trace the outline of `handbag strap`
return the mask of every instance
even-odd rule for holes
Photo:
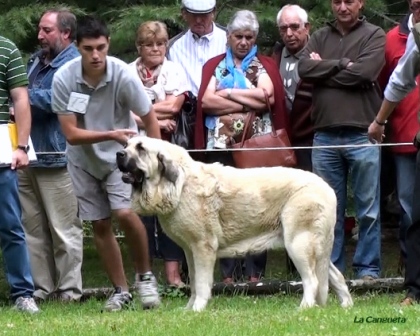
[[[255,112],[253,111],[249,113],[251,113],[251,117],[247,119],[246,123],[245,123],[241,141],[240,149],[241,148],[244,146],[245,136],[248,134],[249,128],[251,125],[251,120],[255,120],[254,119]],[[262,91],[263,90],[265,98],[266,104],[269,114],[270,119],[272,126],[272,132],[275,136],[276,134],[276,132],[274,130],[273,124],[272,115],[271,105],[269,101],[269,97],[267,91],[263,87]]]
[[[268,94],[266,90],[264,88],[263,90],[265,95],[266,103],[268,107],[269,116],[271,124],[271,130],[272,136],[277,137],[277,135],[276,131],[274,127],[273,115],[272,114],[271,103],[270,105]]]
[[[247,117],[246,123],[245,123],[243,132],[241,142],[240,148],[242,148],[244,144],[246,134],[248,134],[249,128],[251,125],[251,120],[255,119],[254,118],[255,113],[253,110],[252,112],[248,112],[252,114],[251,115],[248,119]]]

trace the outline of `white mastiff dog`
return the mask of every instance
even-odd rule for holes
[[[190,274],[191,296],[186,308],[199,312],[205,308],[211,295],[215,262],[218,257],[236,257],[271,249],[285,247],[301,276],[304,293],[300,308],[326,304],[330,284],[337,294],[343,307],[353,306],[353,302],[343,276],[330,261],[336,220],[336,197],[334,191],[320,178],[312,173],[296,169],[280,167],[272,168],[238,169],[216,163],[210,164],[194,161],[186,150],[168,142],[143,136],[130,138],[125,149],[117,153],[117,165],[123,173],[123,181],[133,185],[133,210],[142,215],[156,215],[165,233],[184,249]]]

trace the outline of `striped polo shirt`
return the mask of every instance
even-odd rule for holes
[[[25,65],[24,64],[19,50],[13,42],[4,37],[0,36],[0,123],[6,123],[9,119],[9,101],[10,91],[15,88],[28,85],[28,79]]]
[[[202,68],[205,63],[210,59],[226,52],[226,48],[227,40],[226,31],[216,24],[213,23],[213,31],[206,35],[199,37],[188,30],[174,37],[170,42],[168,55],[168,59],[181,65],[186,72],[189,85],[193,94],[197,97],[201,82]]]

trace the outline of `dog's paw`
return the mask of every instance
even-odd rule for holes
[[[187,310],[191,310],[193,306],[195,301],[195,297],[191,297],[188,302],[185,308],[183,309]]]
[[[207,300],[205,300],[200,298],[196,298],[192,307],[192,310],[195,312],[200,312],[204,310],[207,304]]]
[[[351,298],[350,298],[343,300],[341,303],[341,307],[344,308],[349,308],[353,307],[353,302]]]
[[[318,307],[318,306],[315,301],[313,302],[308,302],[303,300],[300,305],[299,308],[299,310],[303,310],[311,308]]]

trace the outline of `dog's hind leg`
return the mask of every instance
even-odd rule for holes
[[[316,297],[316,301],[319,306],[325,306],[327,302],[329,289],[329,267],[330,259],[328,253],[324,256],[318,256],[316,263],[315,270],[316,275],[318,279],[318,289]]]
[[[303,292],[303,298],[300,305],[300,308],[308,308],[316,305],[316,297],[318,290],[319,283],[315,271],[316,261],[314,247],[314,245],[307,243],[311,241],[311,234],[307,232],[299,234],[292,238],[288,243],[285,239],[285,246],[289,255],[296,267],[302,279]]]
[[[329,267],[329,281],[333,289],[336,293],[338,297],[342,307],[345,308],[353,306],[353,301],[343,275],[334,265],[331,261]]]
[[[193,256],[194,268],[195,299],[192,307],[193,311],[198,312],[204,310],[211,296],[211,292],[213,284],[213,280],[214,268],[216,260],[216,252],[217,248],[213,248],[209,242],[202,241],[194,246],[191,246]]]
[[[188,267],[189,279],[190,285],[190,289],[191,295],[190,293],[190,298],[185,309],[192,309],[194,303],[196,298],[196,287],[195,276],[194,261],[192,252],[190,250],[184,249],[184,251]]]

